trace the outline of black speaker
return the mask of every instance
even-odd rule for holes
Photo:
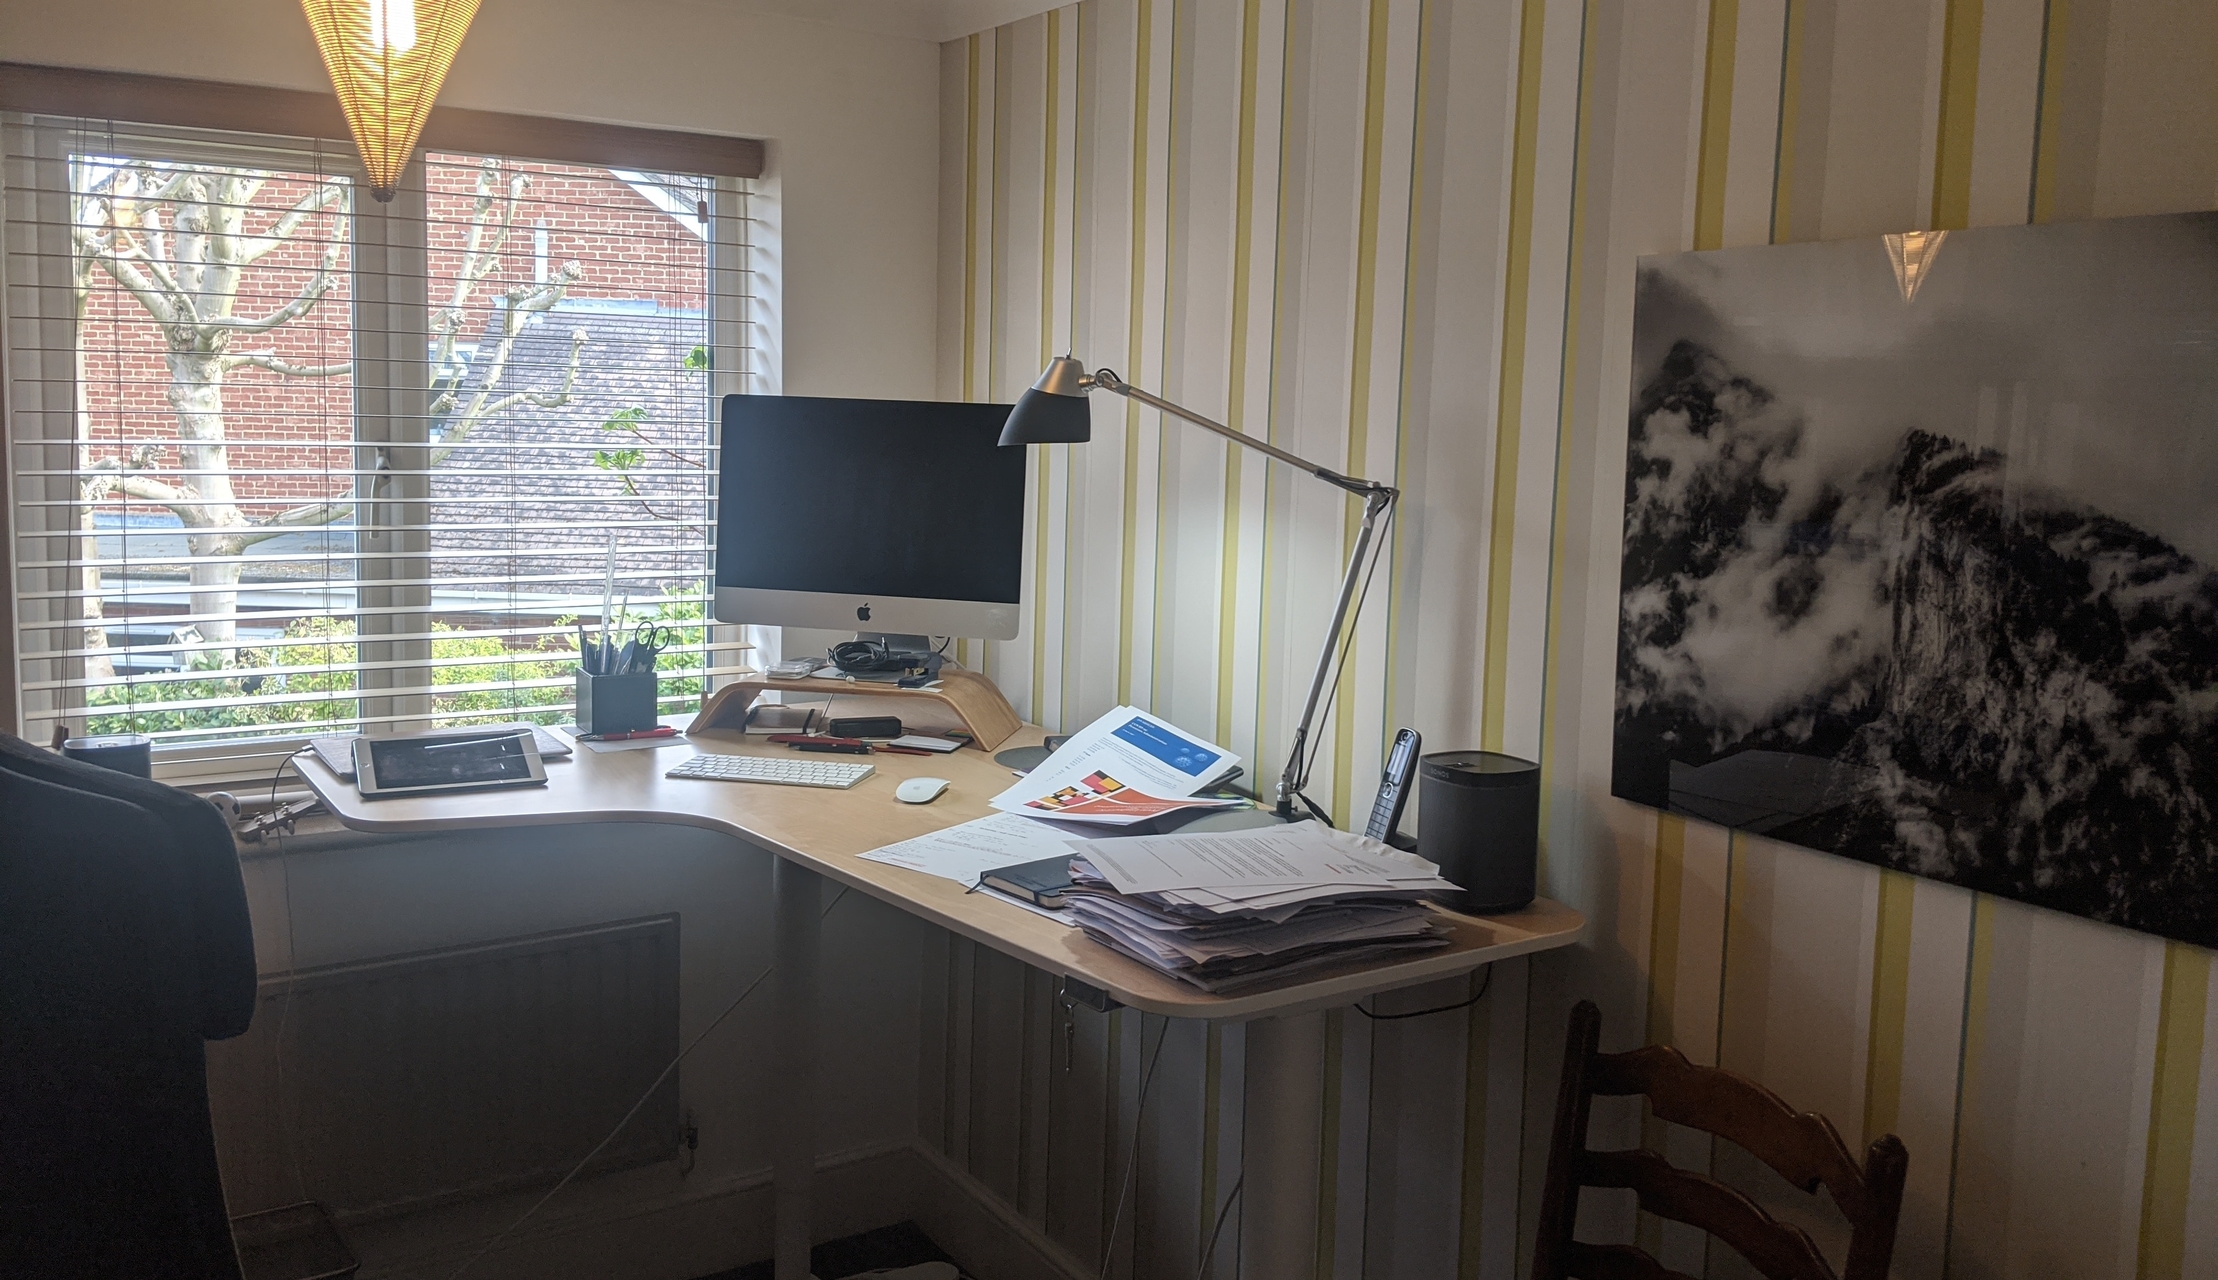
[[[113,734],[66,739],[61,748],[64,756],[143,778],[151,778],[151,738],[138,734]]]
[[[1459,910],[1482,914],[1512,911],[1529,904],[1536,895],[1540,769],[1536,763],[1500,753],[1473,750],[1432,753],[1420,758],[1418,854],[1440,866],[1442,876],[1463,889],[1449,904]]]

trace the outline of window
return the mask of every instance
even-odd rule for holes
[[[21,117],[6,123],[7,344],[20,688],[27,733],[140,731],[155,737],[165,774],[245,774],[314,733],[526,718],[556,724],[571,718],[579,622],[598,624],[609,563],[621,618],[675,624],[685,642],[662,657],[664,712],[686,711],[744,658],[734,629],[710,625],[717,398],[757,377],[745,183],[738,179],[433,152],[390,205],[369,199],[345,143]]]

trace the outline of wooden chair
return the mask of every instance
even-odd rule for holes
[[[1815,1113],[1797,1113],[1770,1090],[1727,1070],[1694,1066],[1675,1048],[1658,1044],[1621,1054],[1598,1054],[1599,1010],[1583,1000],[1572,1011],[1550,1157],[1543,1189],[1533,1271],[1534,1280],[1688,1280],[1636,1247],[1579,1243],[1572,1239],[1579,1187],[1632,1189],[1646,1212],[1702,1229],[1733,1248],[1769,1280],[1885,1280],[1894,1245],[1907,1161],[1906,1149],[1893,1134],[1876,1139],[1861,1169],[1831,1123]],[[1708,1177],[1676,1168],[1650,1150],[1594,1152],[1585,1145],[1592,1097],[1645,1095],[1658,1118],[1711,1133],[1736,1143],[1808,1194],[1824,1184],[1853,1229],[1844,1270],[1837,1276],[1805,1231],[1777,1220],[1742,1193]]]

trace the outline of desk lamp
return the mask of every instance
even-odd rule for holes
[[[1033,387],[1020,397],[1008,417],[999,443],[1004,446],[1053,443],[1082,443],[1091,439],[1091,417],[1086,395],[1097,390],[1117,394],[1189,422],[1311,474],[1325,482],[1364,499],[1364,515],[1333,612],[1332,620],[1276,791],[1274,812],[1281,820],[1292,820],[1297,798],[1315,814],[1316,808],[1302,793],[1307,781],[1306,747],[1324,690],[1333,671],[1379,521],[1390,512],[1400,495],[1395,487],[1347,476],[1127,384],[1114,371],[1104,368],[1088,373],[1082,363],[1069,355],[1053,359]]]

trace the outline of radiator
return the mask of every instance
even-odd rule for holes
[[[265,976],[249,1033],[209,1047],[210,1094],[231,1213],[238,1214],[307,1199],[322,1200],[344,1219],[358,1220],[550,1180],[566,1172],[606,1135],[678,1051],[678,919],[671,915]],[[598,1171],[675,1158],[682,1128],[675,1071],[594,1164]]]

